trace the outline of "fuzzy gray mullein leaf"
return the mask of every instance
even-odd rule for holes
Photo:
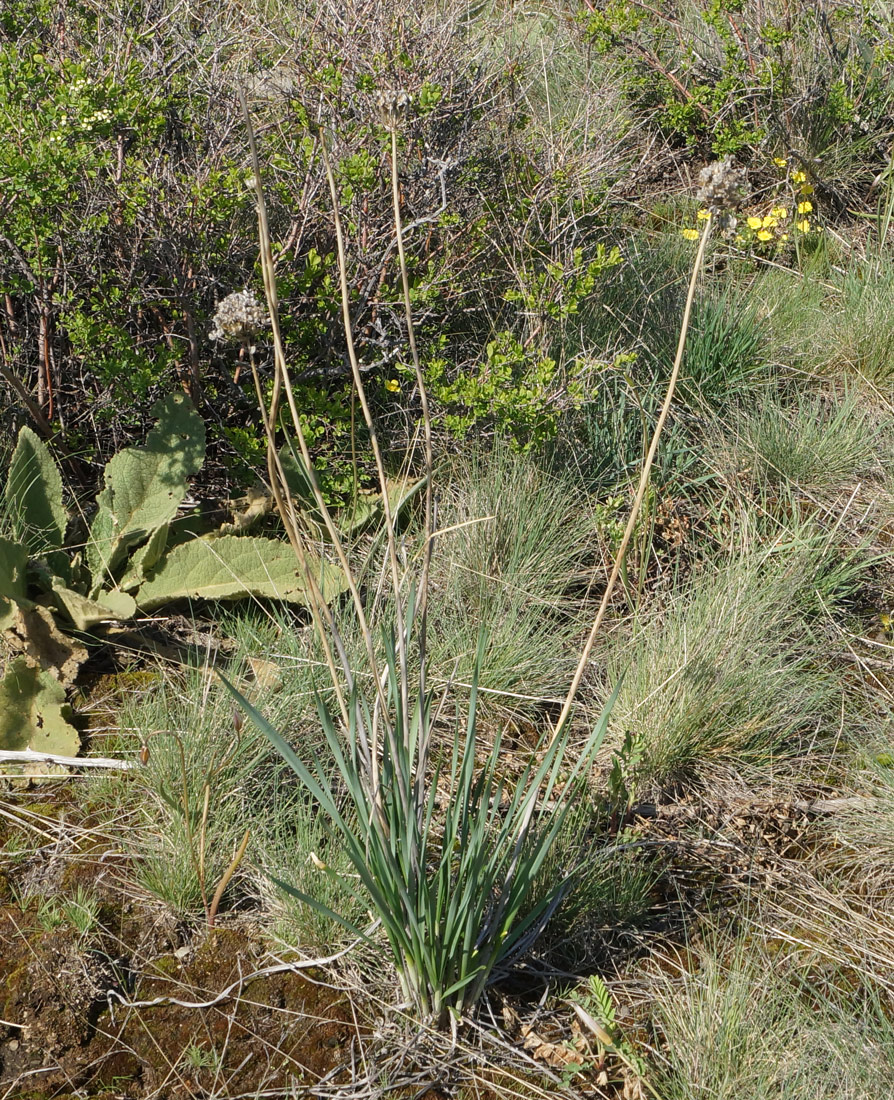
[[[247,290],[231,293],[220,302],[213,318],[213,326],[208,335],[213,340],[231,339],[238,340],[247,340],[268,324],[268,320],[266,312],[252,291]]]
[[[396,130],[408,113],[411,102],[411,98],[408,92],[402,89],[384,89],[376,92],[375,101],[380,117],[381,124],[388,130]]]
[[[736,223],[734,212],[743,202],[746,192],[746,171],[734,168],[731,155],[720,159],[703,168],[699,175],[700,186],[697,197],[711,213],[721,230],[728,232],[734,230]]]

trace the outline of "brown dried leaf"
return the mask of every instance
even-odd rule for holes
[[[272,509],[274,501],[272,497],[263,486],[254,486],[249,489],[245,497],[234,503],[244,505],[244,510],[240,510],[238,506],[233,506],[233,523],[223,523],[220,530],[224,534],[240,534],[248,530],[261,518],[269,513]]]
[[[531,1053],[532,1057],[554,1067],[562,1068],[571,1063],[577,1063],[579,1059],[579,1054],[568,1046],[547,1041],[535,1032],[531,1026],[522,1027],[522,1034],[524,1038],[523,1048]]]
[[[280,668],[274,663],[262,658],[249,657],[248,663],[257,686],[265,692],[276,692],[282,688],[282,674]]]
[[[88,659],[87,649],[58,629],[52,614],[44,607],[36,606],[25,610],[15,606],[11,625],[2,636],[10,655],[22,655],[29,658],[44,670],[53,670],[63,687],[69,687],[74,683],[80,666]]]
[[[645,1100],[645,1095],[641,1079],[633,1071],[625,1070],[623,1083],[622,1100]]]

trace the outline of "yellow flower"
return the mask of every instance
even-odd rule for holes
[[[773,160],[774,165],[780,168],[784,168],[787,164],[787,159],[779,157],[775,157]]]
[[[797,210],[799,214],[808,214],[813,211],[813,204],[809,201],[805,201],[798,203]]]
[[[786,233],[785,233],[781,235],[780,239],[783,243],[784,242],[788,241],[789,237],[790,236]]]
[[[814,188],[810,183],[806,183],[801,186],[799,190],[801,194],[805,196],[810,195],[814,193]]]
[[[784,219],[788,217],[788,211],[786,207],[782,206],[776,206],[770,212],[772,216],[780,219]]]
[[[773,234],[765,229],[763,229],[757,233],[758,240],[765,242],[773,239]]]
[[[797,170],[792,175],[792,182],[796,185],[802,184],[806,182],[806,176],[803,171]]]
[[[699,238],[699,234],[697,230],[692,228],[685,228],[681,230],[681,234],[685,239],[690,240],[696,240]]]
[[[800,231],[805,233],[809,231],[810,227],[810,223],[808,219],[804,218],[803,220],[797,222],[796,226]]]
[[[762,222],[759,217],[752,216],[747,219],[747,224],[750,229],[756,230],[761,228]]]
[[[385,381],[384,385],[387,391],[394,393],[400,391],[400,384],[398,380],[394,379],[389,380]]]
[[[778,217],[771,215],[765,216],[762,220],[762,228],[766,229],[768,228],[772,228],[778,225]]]
[[[702,220],[708,220],[710,217],[710,212],[705,209],[700,209],[697,213],[697,219]]]

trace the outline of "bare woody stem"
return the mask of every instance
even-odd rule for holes
[[[556,726],[557,733],[568,719],[585,672],[594,644],[603,621],[623,564],[625,556],[639,517],[641,506],[649,485],[650,475],[663,429],[669,414],[681,368],[695,291],[712,225],[710,216],[705,223],[692,271],[678,341],[676,354],[663,405],[653,433],[651,443],[641,471],[640,480],[620,546],[616,554],[611,573],[589,635],[583,649]]]
[[[280,331],[277,287],[256,140],[244,92],[241,86],[238,91],[248,135],[256,193],[262,270],[273,338],[275,367],[274,384],[269,411],[264,409],[263,397],[258,389],[268,446],[268,471],[277,508],[311,593],[311,609],[345,725],[349,726],[348,707],[337,676],[331,650],[329,634],[339,651],[340,660],[351,687],[352,673],[342,649],[332,613],[308,564],[307,557],[298,527],[293,503],[276,450],[274,436],[280,400],[284,394],[317,508],[322,516],[352,598],[366,647],[370,670],[379,693],[381,689],[374,649],[361,597],[339,533],[320,489],[302,427],[291,384]]]

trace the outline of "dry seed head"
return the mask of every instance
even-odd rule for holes
[[[220,302],[213,318],[213,326],[209,333],[211,340],[231,339],[240,340],[248,339],[268,324],[267,314],[253,293],[246,289],[240,292],[231,293]]]
[[[700,186],[697,197],[718,221],[722,230],[735,227],[735,219],[732,213],[744,200],[746,189],[746,174],[744,170],[734,168],[731,155],[702,168],[699,178]]]
[[[382,89],[375,94],[375,103],[379,113],[381,124],[387,129],[392,130],[396,129],[406,116],[409,110],[411,98],[408,92],[402,89]]]

